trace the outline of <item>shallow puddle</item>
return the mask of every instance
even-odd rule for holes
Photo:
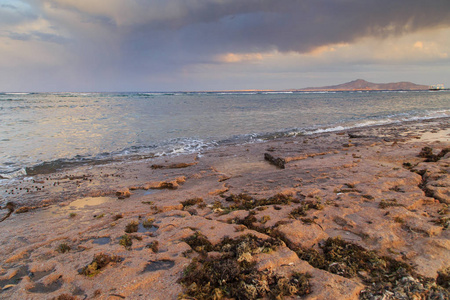
[[[61,288],[62,286],[62,281],[58,279],[58,280],[48,285],[44,285],[43,283],[36,283],[34,287],[28,290],[29,292],[34,293],[51,293]]]
[[[158,227],[156,226],[144,227],[143,224],[140,223],[138,226],[138,231],[136,231],[140,233],[149,232],[154,232],[158,230]]]
[[[158,261],[153,261],[146,265],[142,273],[149,272],[153,272],[161,270],[167,270],[171,268],[175,265],[175,262],[170,260],[162,260]]]
[[[109,237],[102,237],[94,239],[93,240],[93,244],[103,245],[108,244],[111,242],[111,238]]]
[[[16,285],[21,281],[23,277],[29,275],[29,271],[27,267],[25,266],[21,266],[17,271],[17,273],[9,279],[0,280],[0,293]]]
[[[80,210],[85,209],[92,206],[97,206],[112,201],[116,201],[116,198],[108,197],[88,197],[84,198],[78,199],[65,206],[52,206],[44,212],[45,214],[52,215],[68,215],[72,213],[76,214],[75,213]]]
[[[44,277],[50,274],[55,270],[53,268],[52,270],[44,271],[37,271],[30,274],[30,278],[34,281],[38,281]]]
[[[149,189],[147,190],[133,190],[132,192],[132,196],[137,196],[139,197],[146,196],[159,192],[159,190]]]
[[[81,209],[86,207],[87,206],[95,206],[111,201],[116,199],[109,197],[87,197],[85,198],[79,199],[72,202],[67,206],[70,209]]]

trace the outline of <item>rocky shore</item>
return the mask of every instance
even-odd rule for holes
[[[99,166],[87,166],[65,172],[39,175],[2,184],[0,219],[0,299],[340,299],[450,299],[450,250],[449,217],[450,191],[450,119],[432,120],[364,128],[279,139],[252,144],[223,146],[195,155],[185,155]]]

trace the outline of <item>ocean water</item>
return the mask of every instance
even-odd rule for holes
[[[13,178],[19,176],[53,172],[60,169],[73,167],[82,164],[99,164],[108,162],[196,152],[226,143],[248,143],[285,136],[337,130],[348,128],[450,116],[450,92],[356,92],[312,93],[297,92],[199,93],[0,93],[0,178]]]

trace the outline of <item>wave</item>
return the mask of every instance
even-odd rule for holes
[[[218,92],[215,94],[220,95],[256,95],[259,93],[255,92]]]
[[[261,92],[261,94],[293,94],[293,91],[267,91],[265,92]]]
[[[331,124],[317,125],[308,127],[290,128],[283,129],[278,131],[262,133],[254,133],[230,137],[232,138],[222,140],[217,143],[219,145],[233,143],[239,143],[258,142],[277,139],[279,138],[318,134],[323,133],[336,132],[358,128],[370,127],[384,125],[416,121],[446,118],[450,117],[450,110],[440,110],[438,111],[428,111],[418,115],[404,113],[394,114],[382,117],[372,118],[374,119],[348,122],[343,122],[339,124]]]
[[[164,156],[173,156],[196,153],[201,153],[206,150],[217,147],[222,145],[254,143],[286,137],[291,137],[341,131],[357,128],[424,120],[435,119],[450,117],[450,109],[442,109],[417,112],[418,111],[405,112],[381,116],[374,116],[362,119],[349,119],[327,124],[320,124],[311,126],[287,128],[266,132],[256,132],[221,138],[213,137],[207,138],[191,137],[179,138],[161,141],[157,143],[144,145],[136,145],[119,150],[82,156],[78,155],[72,157],[58,158],[52,160],[35,163],[16,162],[0,166],[0,179],[11,179],[23,176],[32,176],[40,174],[47,174],[78,167],[84,165],[96,165],[135,160],[149,159]]]
[[[31,95],[36,93],[19,92],[8,92],[6,93],[2,93],[0,94],[7,95]]]
[[[79,155],[71,158],[59,158],[54,160],[41,162],[31,166],[17,166],[17,164],[10,165],[5,168],[0,169],[0,179],[13,179],[19,177],[40,175],[53,173],[82,166],[91,165],[101,165],[126,161],[141,160],[149,159],[164,156],[174,156],[186,154],[198,153],[203,150],[218,146],[214,141],[208,142],[204,140],[196,138],[178,138],[165,141],[158,144],[148,145],[132,146],[119,151],[109,152],[105,152],[90,156],[88,155],[83,156]]]

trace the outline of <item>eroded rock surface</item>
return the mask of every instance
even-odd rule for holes
[[[211,272],[210,263],[225,268],[227,277],[221,278],[217,287],[205,289],[220,299],[243,294],[242,299],[298,296],[307,299],[372,299],[414,293],[423,298],[425,294],[446,297],[444,274],[450,266],[449,217],[450,182],[448,174],[450,154],[438,155],[450,146],[448,138],[420,140],[420,134],[433,132],[437,134],[449,128],[448,120],[369,128],[310,136],[301,136],[247,145],[232,145],[204,151],[201,156],[183,156],[76,169],[69,172],[41,175],[4,185],[2,199],[0,242],[0,298],[12,299],[72,297],[76,299],[177,299],[180,295],[201,292],[200,283],[181,279],[186,273],[199,274]],[[370,257],[373,264],[397,266],[391,270],[382,269],[393,281],[376,281],[373,272],[341,253],[335,257],[325,256],[327,242],[343,249],[354,249],[353,256]],[[265,153],[283,162],[283,169],[265,161]],[[14,203],[15,211],[8,209],[6,203]],[[16,210],[22,207],[33,208],[20,213]],[[95,257],[110,258],[107,264]],[[229,265],[219,263],[221,259],[227,261]]]

